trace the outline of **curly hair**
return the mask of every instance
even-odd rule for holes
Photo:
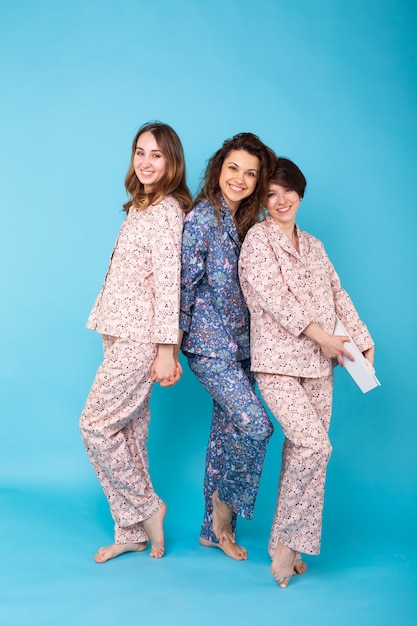
[[[268,187],[268,181],[275,168],[276,154],[260,140],[255,134],[243,132],[236,135],[229,139],[225,140],[221,148],[209,159],[200,190],[194,202],[194,206],[200,201],[204,199],[208,200],[216,212],[219,218],[222,204],[222,197],[219,182],[220,174],[224,161],[233,150],[242,150],[260,159],[259,175],[254,192],[241,202],[235,215],[235,219],[241,241],[242,241],[250,227],[260,220],[264,212]]]
[[[122,206],[127,213],[133,205],[140,208],[145,208],[158,201],[168,194],[172,195],[179,203],[185,214],[192,208],[192,197],[186,182],[186,169],[183,148],[180,140],[177,134],[170,126],[158,121],[143,124],[133,139],[130,164],[125,180],[125,187],[130,199]],[[154,136],[159,148],[167,160],[167,170],[163,178],[151,192],[146,193],[134,170],[133,162],[138,140],[145,132],[150,132]]]

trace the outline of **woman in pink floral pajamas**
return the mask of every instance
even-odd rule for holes
[[[281,588],[285,588],[294,572],[294,563],[298,551],[316,555],[320,550],[324,491],[326,468],[332,450],[328,435],[332,403],[334,358],[343,366],[343,355],[351,356],[343,344],[349,338],[332,335],[337,315],[367,359],[373,364],[374,354],[373,342],[366,327],[359,317],[350,298],[341,286],[339,278],[320,241],[298,228],[295,222],[297,212],[305,191],[306,181],[298,167],[288,159],[278,158],[275,172],[270,181],[267,204],[268,213],[264,221],[252,227],[243,242],[239,264],[240,281],[251,315],[251,364],[263,398],[282,427],[285,436],[278,499],[269,545],[269,552],[272,560],[271,571]]]
[[[86,449],[109,503],[115,526],[114,544],[99,549],[95,557],[96,562],[102,563],[125,552],[146,550],[148,538],[151,543],[151,556],[158,558],[164,555],[163,522],[166,506],[153,489],[148,470],[147,442],[150,413],[149,408],[152,385],[157,382],[164,386],[175,384],[181,375],[177,348],[179,329],[180,267],[181,244],[184,213],[191,209],[191,197],[186,184],[184,155],[180,140],[171,127],[158,122],[141,126],[133,141],[130,167],[124,182],[130,199],[124,206],[127,215],[121,227],[104,283],[88,320],[87,327],[103,335],[104,359],[98,370],[80,420],[80,429]]]

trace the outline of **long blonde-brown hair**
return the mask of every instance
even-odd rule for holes
[[[222,199],[219,183],[220,174],[224,161],[233,150],[243,150],[259,159],[259,175],[254,192],[242,201],[235,215],[239,235],[242,242],[250,227],[260,220],[265,208],[268,186],[268,181],[275,168],[276,154],[268,147],[254,133],[240,133],[229,139],[225,140],[221,148],[209,159],[200,191],[193,205],[204,199],[208,200],[220,218]]]
[[[133,205],[140,208],[145,208],[159,201],[168,194],[172,195],[179,203],[184,212],[188,212],[192,205],[192,197],[186,182],[186,169],[183,148],[177,133],[168,125],[158,121],[143,124],[136,134],[132,143],[132,149],[129,169],[125,179],[125,187],[130,199],[123,206],[127,213]],[[158,147],[163,154],[167,161],[167,171],[151,192],[146,193],[134,170],[133,162],[138,140],[144,132],[150,132],[155,137]]]

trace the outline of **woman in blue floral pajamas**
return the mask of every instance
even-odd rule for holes
[[[274,163],[274,154],[252,133],[242,133],[226,141],[208,162],[202,189],[185,221],[183,234],[180,321],[180,327],[184,333],[181,347],[194,374],[213,398],[212,426],[207,450],[204,486],[205,512],[200,537],[200,544],[220,548],[229,556],[238,560],[247,559],[247,551],[235,542],[236,515],[252,518],[267,443],[273,431],[272,425],[262,405],[253,390],[254,380],[250,372],[249,349],[249,315],[239,283],[237,266],[241,243],[249,228],[259,220],[266,194],[269,176]]]

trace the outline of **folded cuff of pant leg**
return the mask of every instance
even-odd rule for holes
[[[121,527],[115,524],[114,536],[114,540],[116,544],[140,543],[148,540],[149,539],[145,531],[144,531],[142,523],[132,524],[131,526]]]
[[[111,507],[111,513],[116,525],[122,528],[132,526],[150,518],[161,508],[163,501],[155,493],[154,495],[136,507],[131,503],[127,506]]]

